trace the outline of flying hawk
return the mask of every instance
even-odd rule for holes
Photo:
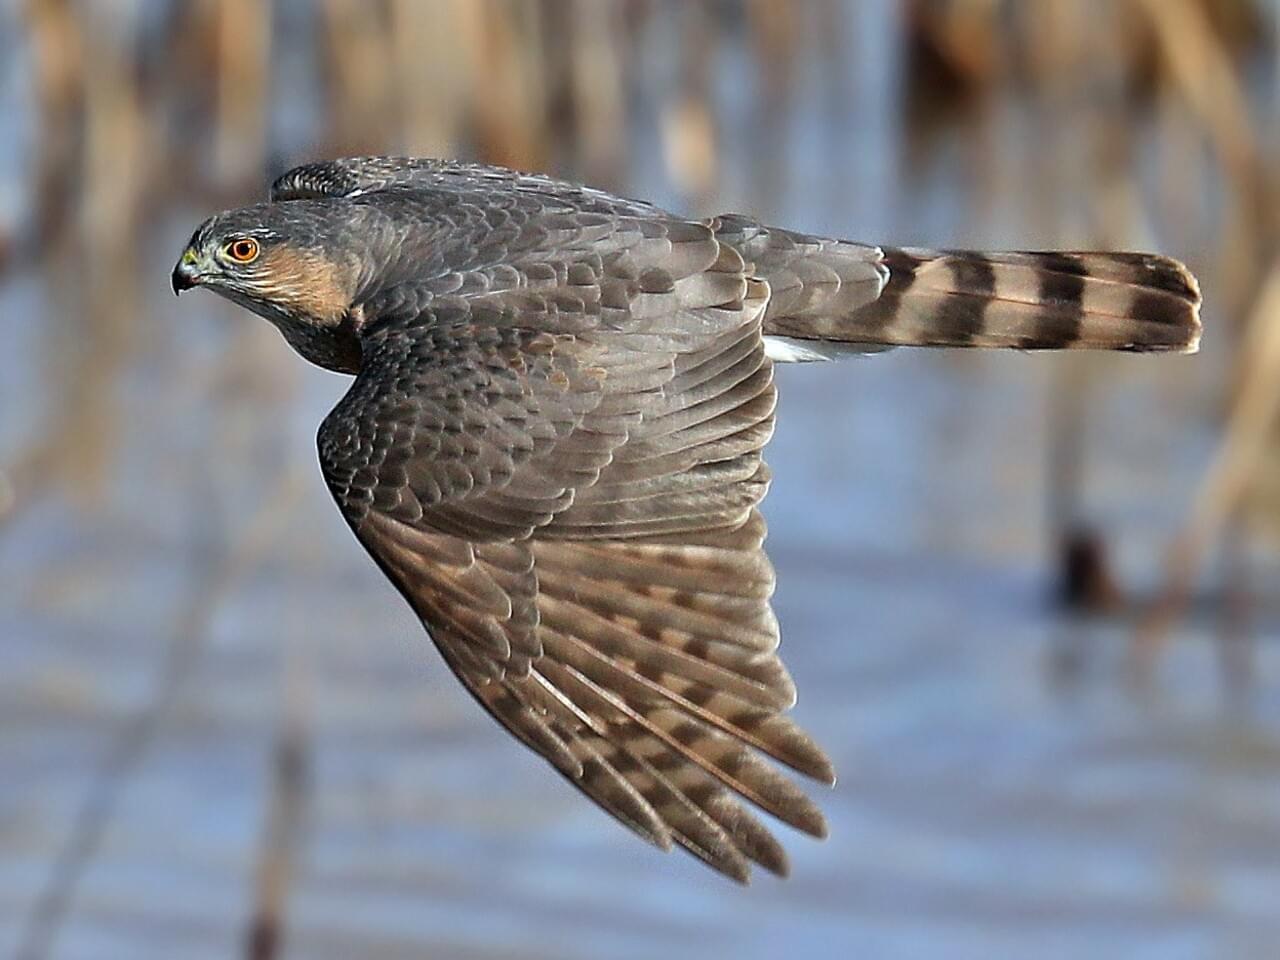
[[[698,221],[581,185],[494,167],[427,159],[363,158],[305,164],[275,180],[268,202],[216,215],[197,228],[171,277],[176,292],[202,285],[271,321],[304,358],[355,379],[318,431],[323,476],[356,536],[411,604],[458,680],[493,717],[609,813],[661,848],[678,843],[722,873],[745,883],[751,861],[780,875],[788,870],[783,849],[743,800],[816,837],[827,830],[820,809],[770,760],[824,783],[834,783],[833,765],[787,714],[796,688],[777,654],[779,629],[769,603],[774,583],[759,506],[771,478],[761,453],[774,428],[774,362],[822,361],[897,345],[1192,352],[1200,334],[1198,285],[1182,264],[1159,256],[1129,253],[987,253],[882,247],[807,235],[734,214]]]

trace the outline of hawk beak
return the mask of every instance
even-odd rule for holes
[[[200,284],[201,277],[197,269],[197,257],[194,250],[189,247],[184,253],[172,272],[171,283],[174,293],[178,294]]]

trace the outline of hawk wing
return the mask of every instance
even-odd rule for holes
[[[769,478],[759,452],[772,431],[775,392],[760,332],[770,292],[707,224],[618,218],[605,238],[599,216],[583,216],[591,242],[576,246],[559,230],[556,247],[514,257],[511,270],[489,274],[488,289],[465,296],[390,291],[366,320],[362,371],[319,431],[320,457],[327,482],[355,533],[417,612],[452,670],[489,713],[608,812],[661,848],[677,842],[721,872],[745,882],[750,860],[780,874],[787,870],[785,851],[740,800],[744,799],[814,836],[826,832],[821,812],[765,755],[826,783],[835,779],[828,758],[783,712],[794,702],[795,688],[777,656],[778,629],[769,605],[774,573],[763,551],[764,524],[757,510]]]

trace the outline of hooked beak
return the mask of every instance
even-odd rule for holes
[[[175,295],[199,285],[202,281],[202,277],[198,269],[198,259],[194,249],[188,246],[173,271],[171,277],[171,284]]]

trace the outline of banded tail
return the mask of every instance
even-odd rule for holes
[[[780,360],[821,360],[846,350],[899,345],[1007,348],[1028,350],[1059,349],[1196,352],[1201,332],[1197,281],[1181,263],[1161,256],[1135,253],[1071,252],[1015,252],[997,253],[861,247],[855,244],[832,243],[786,259],[784,281],[800,272],[850,275],[850,263],[856,255],[861,267],[861,294],[838,296],[827,278],[828,296],[802,298],[795,310],[786,302],[766,316],[764,333],[772,340],[771,355]],[[769,280],[771,258],[764,257],[759,270]],[[799,271],[803,259],[817,259]]]

